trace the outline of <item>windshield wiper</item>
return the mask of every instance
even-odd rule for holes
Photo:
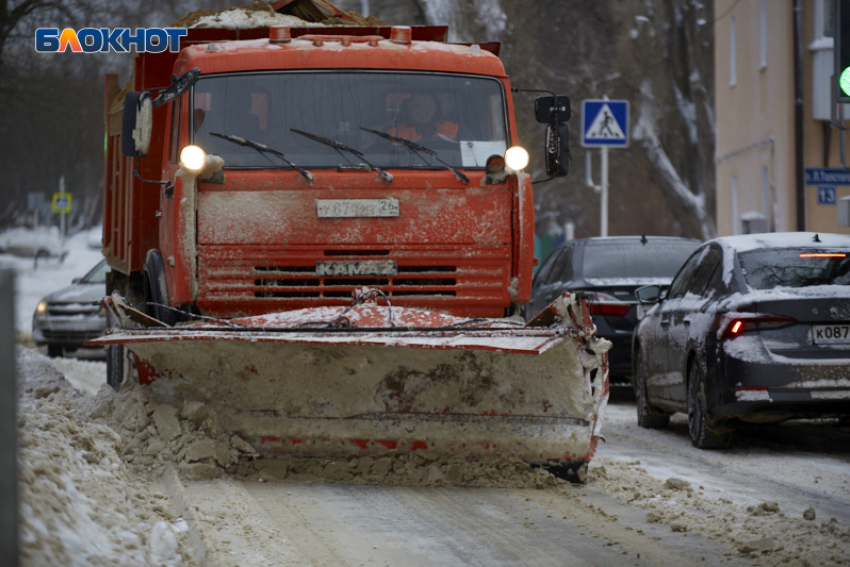
[[[370,169],[366,171],[374,170],[380,175],[382,179],[388,183],[392,183],[393,176],[370,163],[364,158],[363,153],[332,139],[310,133],[292,128],[290,128],[291,131],[323,144],[327,145],[339,151],[347,151],[360,158]]]
[[[296,171],[304,177],[311,183],[314,181],[314,177],[311,173],[300,167],[294,164],[284,157],[283,153],[268,147],[266,145],[237,136],[210,132],[210,135],[221,138],[241,146],[248,147],[257,151],[263,155],[269,153],[278,157],[283,161],[291,168]]]
[[[360,126],[361,130],[365,131],[389,140],[400,143],[414,150],[421,159],[422,155],[417,152],[424,152],[430,155],[438,162],[454,173],[457,179],[465,184],[469,184],[469,179],[462,173],[439,158],[437,152],[428,148],[422,146],[404,138],[381,132]]]

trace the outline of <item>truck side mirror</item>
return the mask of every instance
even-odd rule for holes
[[[544,143],[544,154],[546,173],[551,177],[560,177],[567,176],[569,172],[569,163],[571,159],[571,155],[569,147],[569,130],[567,124],[553,124],[547,125],[546,135]]]
[[[149,151],[152,131],[153,113],[153,106],[150,94],[145,91],[127,93],[124,103],[124,110],[122,126],[122,152],[125,157],[145,157]]]
[[[569,131],[566,123],[571,119],[571,106],[569,97],[564,95],[557,96],[546,96],[535,98],[535,116],[538,122],[547,124],[547,128],[544,143],[544,157],[546,172],[550,178],[566,176],[569,172],[569,162],[571,158],[569,147]]]
[[[549,124],[556,122],[561,123],[565,123],[569,121],[571,117],[571,105],[569,97],[565,95],[558,95],[556,101],[554,96],[547,96],[535,98],[535,116],[538,123]]]
[[[173,76],[171,85],[160,92],[159,96],[153,101],[154,109],[173,100],[180,96],[192,87],[199,77],[200,73],[200,69],[196,67],[179,77]]]

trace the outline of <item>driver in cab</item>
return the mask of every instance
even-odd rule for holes
[[[458,124],[442,118],[438,112],[437,102],[431,94],[415,94],[403,102],[400,116],[402,123],[388,130],[389,134],[412,141],[439,137],[456,138],[458,131]]]

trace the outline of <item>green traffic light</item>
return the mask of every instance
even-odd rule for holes
[[[842,92],[846,96],[850,96],[850,67],[846,67],[841,73],[839,77],[839,86]]]

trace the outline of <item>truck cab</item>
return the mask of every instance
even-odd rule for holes
[[[529,300],[532,274],[534,227],[531,177],[504,160],[512,151],[519,152],[510,83],[499,57],[480,46],[413,40],[415,36],[434,32],[394,26],[387,37],[344,29],[332,33],[273,27],[264,39],[191,41],[171,62],[173,77],[200,72],[192,87],[154,111],[150,148],[137,167],[149,173],[128,180],[144,198],[141,222],[122,218],[120,183],[108,189],[105,240],[107,253],[119,234],[138,232],[123,263],[116,252],[109,263],[122,274],[115,279],[137,289],[158,319],[176,323],[179,311],[226,318],[350,303],[353,291],[364,286],[381,290],[393,304],[467,317],[501,317],[515,313],[516,306]],[[143,278],[133,278],[132,257],[143,266]],[[147,70],[136,61],[136,88],[147,86],[137,79]]]

